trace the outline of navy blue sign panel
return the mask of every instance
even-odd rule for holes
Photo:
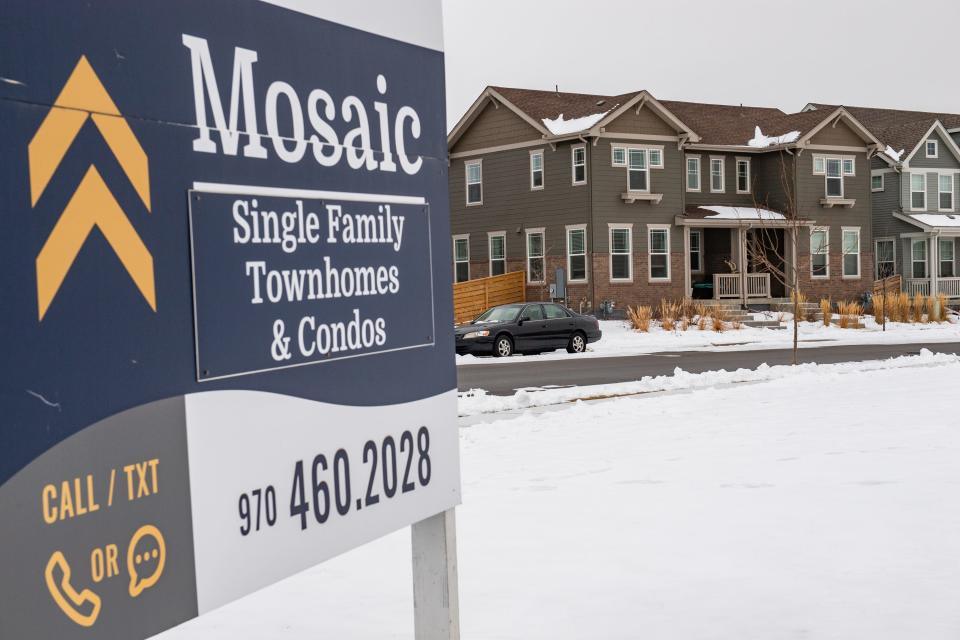
[[[0,1],[0,220],[0,311],[0,547],[6,550],[0,579],[0,638],[143,638],[373,538],[459,503],[442,52],[255,0],[47,3]],[[405,9],[385,1],[372,10],[388,14]]]
[[[371,194],[348,194],[357,200],[329,200],[237,194],[213,194],[196,191],[191,194],[191,242],[196,315],[197,375],[201,381],[432,345],[434,341],[429,212],[426,203],[406,204],[411,199]]]

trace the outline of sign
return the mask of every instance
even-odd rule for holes
[[[2,359],[0,363],[0,638],[145,638],[377,537],[453,508],[460,498],[449,242],[445,124],[439,0],[421,0],[410,6],[239,0],[230,2],[60,3],[54,8],[4,1],[0,26],[0,113],[5,126],[0,145],[0,265]]]

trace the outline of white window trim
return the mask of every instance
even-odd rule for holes
[[[578,186],[587,184],[587,179],[586,144],[578,144],[571,146],[571,184],[574,186]],[[575,164],[576,150],[581,148],[583,151],[583,162],[584,176],[583,180],[578,182],[576,179],[576,167],[581,165]]]
[[[483,178],[482,159],[472,159],[464,162],[465,196],[466,206],[479,206],[483,204]],[[469,181],[469,167],[476,164],[479,168],[480,176],[480,200],[476,202],[470,202],[469,197],[469,188],[471,183]]]
[[[627,169],[626,182],[627,192],[640,193],[651,193],[652,179],[652,173],[650,163],[649,148],[637,145],[627,147],[626,152],[626,165]],[[633,189],[630,185],[630,174],[631,170],[629,161],[630,151],[641,151],[644,156],[645,169],[639,170],[646,173],[646,189]]]
[[[672,255],[671,246],[671,225],[665,224],[647,224],[647,244],[648,266],[648,282],[670,282],[672,277],[671,260]],[[667,276],[664,278],[654,278],[652,275],[652,255],[650,239],[652,231],[666,231],[666,253],[656,255],[666,255]]]
[[[623,145],[611,145],[611,167],[626,167],[627,165],[626,147]],[[623,161],[619,163],[615,161],[615,151],[620,149],[623,153]]]
[[[841,177],[856,177],[856,158],[852,156],[841,156]],[[845,172],[845,165],[848,160],[851,164],[852,169],[850,173]]]
[[[577,224],[573,225],[566,225],[565,230],[566,239],[567,269],[567,281],[570,283],[584,283],[588,282],[589,275],[589,270],[587,262],[587,251],[586,247],[587,241],[587,224]],[[572,255],[570,251],[570,235],[571,231],[583,231],[584,241],[584,254],[584,278],[575,280],[572,276],[571,259]]]
[[[924,144],[925,150],[925,157],[935,159],[939,157],[939,140],[927,139]],[[934,151],[932,155],[930,154],[929,149],[929,144],[933,144]]]
[[[698,274],[704,273],[704,261],[703,263],[704,251],[703,242],[704,234],[702,229],[690,229],[690,235],[691,239],[696,234],[699,238],[699,247],[697,252],[699,255],[699,269],[695,270],[691,268],[691,273]],[[691,241],[690,246],[690,253],[693,253],[692,247],[693,245]]]
[[[911,172],[909,175],[909,203],[911,211],[927,211],[927,177],[926,173],[916,172]],[[923,207],[913,207],[913,193],[923,193]],[[923,187],[921,191],[915,191],[913,187],[913,180],[914,176],[922,177],[923,183]]]
[[[665,165],[664,151],[662,146],[647,146],[647,159],[648,169],[663,169]],[[660,162],[654,165],[651,159],[652,156],[651,151],[655,151],[659,152]]]
[[[530,160],[529,158],[530,190],[533,191],[543,190],[545,186],[545,158],[544,149],[538,149],[529,151]],[[541,166],[540,170],[541,174],[541,186],[534,186],[534,177],[533,158],[538,155],[540,156],[540,162]]]
[[[710,156],[709,171],[709,181],[710,193],[725,193],[725,157],[721,156]],[[714,189],[713,178],[713,164],[715,160],[719,160],[721,169],[720,172],[720,179],[721,185],[719,189]]]
[[[700,192],[702,188],[702,180],[701,155],[688,155],[685,157],[684,172],[684,177],[686,189],[687,192]],[[694,160],[696,164],[697,186],[696,188],[689,188],[689,169],[687,164],[690,160]]]
[[[829,238],[830,232],[829,227],[812,227],[810,233],[810,245],[809,249],[810,261],[810,275],[811,279],[824,280],[830,278],[830,259]],[[826,271],[824,275],[815,275],[814,271],[813,256],[822,254],[815,254],[813,251],[812,237],[815,232],[823,232],[825,239],[823,255],[827,256],[825,262]]]
[[[879,171],[873,171],[871,174],[871,192],[881,192],[885,191],[885,172],[881,170]],[[881,184],[879,188],[874,188],[872,182],[875,177],[880,177]]]
[[[937,178],[937,203],[938,211],[943,212],[954,212],[956,209],[956,187],[954,173],[941,172]],[[940,208],[941,195],[948,192],[951,196],[951,208]],[[947,191],[942,190],[941,181],[945,177],[950,179],[950,189]]]
[[[524,250],[526,262],[526,278],[527,284],[536,284],[541,285],[546,282],[546,242],[545,227],[527,228],[525,235],[525,248]],[[536,234],[542,234],[542,255],[537,257],[543,260],[543,280],[534,281],[530,279],[531,270],[530,265],[531,256],[529,252],[530,248],[529,240],[530,236]]]
[[[844,199],[845,195],[845,176],[843,170],[843,163],[844,161],[842,156],[824,156],[824,198]],[[834,160],[840,163],[840,169],[839,176],[833,176],[834,179],[840,178],[841,192],[839,196],[835,196],[829,195],[828,182],[831,177],[827,168],[830,161]]]
[[[747,157],[736,157],[735,161],[736,177],[735,175],[736,181],[735,188],[737,194],[751,194],[751,163],[751,159]],[[747,186],[746,190],[741,190],[739,183],[739,167],[741,163],[746,163],[746,174]]]
[[[947,277],[956,277],[956,243],[954,237],[938,237],[938,262],[937,266],[938,272],[938,277],[942,278]],[[942,248],[944,243],[949,243],[952,247],[952,256],[950,261],[952,265],[954,276],[943,276],[941,273],[942,269],[942,265],[945,261],[943,258],[943,252]]]
[[[456,278],[456,268],[459,263],[466,263],[467,267],[467,276],[466,281],[470,281],[470,249],[469,234],[457,234],[452,237],[453,266],[454,272],[454,281],[458,282]],[[467,254],[465,260],[457,260],[456,247],[458,240],[466,240]]]
[[[492,239],[495,237],[503,237],[503,252],[504,274],[507,273],[506,248],[506,233],[504,229],[503,231],[488,232],[488,274],[492,276],[493,272],[492,265],[493,261],[492,252]]]
[[[841,278],[844,280],[857,280],[862,278],[862,262],[861,227],[841,227]],[[845,272],[845,263],[844,258],[850,254],[846,253],[843,240],[844,233],[855,233],[857,237],[857,271],[855,275],[847,275]]]
[[[633,257],[633,223],[608,223],[608,240],[609,244],[608,251],[609,259],[608,276],[610,283],[632,283],[634,280]],[[628,253],[627,251],[629,278],[613,278],[613,232],[616,230],[627,230],[628,234]],[[615,254],[619,256],[625,254]]]
[[[911,239],[910,248],[911,265],[910,278],[915,279],[918,277],[914,275],[914,264],[922,261],[915,260],[913,248],[915,244],[922,243],[924,246],[924,270],[925,274],[924,278],[930,278],[929,259],[929,247],[927,243],[927,237],[922,238],[915,238]]]
[[[879,252],[878,247],[880,242],[890,242],[892,246],[892,262],[895,275],[897,272],[897,239],[894,237],[881,237],[874,240],[874,265],[875,269],[874,274],[876,279],[879,279]]]

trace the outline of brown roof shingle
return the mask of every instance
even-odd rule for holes
[[[928,112],[853,106],[855,107],[843,107],[865,126],[884,144],[888,145],[895,151],[904,150],[908,153],[918,145],[923,137],[937,119],[948,129],[960,127],[960,114]],[[834,109],[838,106],[819,103],[811,103],[818,111]]]

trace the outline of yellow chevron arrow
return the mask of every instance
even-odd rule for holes
[[[147,156],[86,58],[82,56],[28,147],[32,207],[36,205],[49,182],[88,117],[92,119],[149,212],[151,207]],[[39,320],[42,320],[81,248],[95,225],[100,229],[154,312],[156,303],[152,257],[96,169],[91,165],[36,259]]]

